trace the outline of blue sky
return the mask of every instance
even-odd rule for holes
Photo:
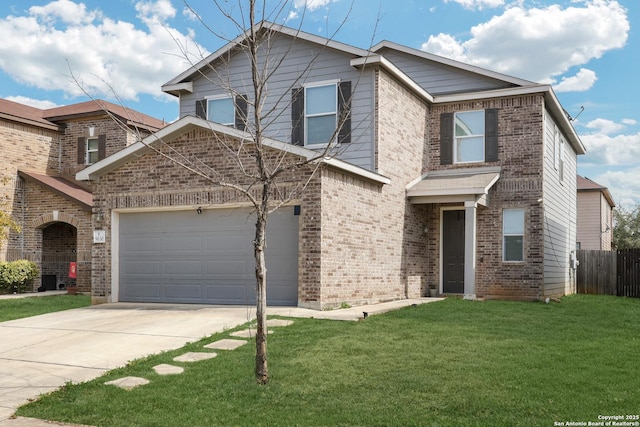
[[[331,35],[344,23],[335,36],[336,40],[363,48],[385,39],[482,67],[553,86],[564,108],[575,118],[574,125],[589,152],[579,158],[578,172],[609,188],[618,204],[627,208],[640,204],[640,89],[636,82],[640,73],[640,0],[354,0],[290,0],[277,16],[271,14],[268,19],[324,36]],[[189,5],[218,33],[213,34],[197,21],[181,0],[1,0],[0,10],[0,97],[44,108],[84,101],[86,97],[78,87],[78,81],[92,96],[117,102],[112,94],[117,93],[122,104],[170,122],[178,116],[177,99],[162,93],[159,86],[189,67],[184,52],[195,58],[219,48],[239,32],[216,8],[212,0],[188,0]],[[235,17],[240,7],[237,0],[222,0]]]

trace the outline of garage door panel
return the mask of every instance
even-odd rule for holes
[[[176,211],[120,214],[120,301],[139,301],[223,304],[255,304],[255,265],[253,251],[253,239],[255,232],[254,217],[249,215],[249,210],[206,210],[199,216],[193,211]],[[298,217],[293,215],[293,208],[288,208],[270,215],[267,233],[268,304],[273,305],[297,305],[298,237]]]
[[[165,275],[195,276],[198,277],[202,275],[202,266],[203,262],[200,260],[174,260],[172,261],[165,261],[163,264],[163,271]]]
[[[244,280],[250,272],[252,266],[248,266],[246,261],[234,260],[220,260],[216,261],[208,261],[206,269],[207,277],[214,279],[231,279],[235,278],[239,280]]]
[[[145,252],[158,253],[162,251],[162,239],[158,237],[141,236],[137,234],[133,233],[128,233],[128,239],[121,243],[121,253],[134,252]]]
[[[138,260],[135,262],[129,262],[121,263],[121,267],[127,275],[152,275],[157,274],[158,276],[161,272],[161,264],[158,260],[150,261]]]

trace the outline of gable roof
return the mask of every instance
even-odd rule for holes
[[[193,91],[192,85],[187,81],[198,75],[209,65],[224,55],[229,53],[238,47],[249,35],[252,29],[248,29],[216,51],[206,57],[166,83],[162,86],[162,90],[177,97],[180,90]],[[253,31],[258,32],[272,32],[286,35],[294,39],[298,39],[344,52],[355,57],[367,56],[369,51],[330,39],[314,35],[303,31],[267,21],[262,21],[254,25]]]
[[[110,172],[150,151],[152,146],[160,142],[167,143],[194,129],[202,129],[243,140],[250,140],[251,136],[249,133],[202,119],[194,116],[185,116],[161,130],[86,168],[76,174],[76,179],[80,181],[93,180],[105,174]],[[390,179],[377,173],[359,167],[332,157],[317,160],[317,162],[322,163],[334,168],[357,175],[363,178],[383,184],[390,184]],[[309,160],[316,158],[318,153],[303,147],[286,143],[268,138],[264,138],[264,145],[270,148],[305,158]]]
[[[536,83],[527,80],[489,70],[484,68],[468,64],[458,61],[416,49],[386,40],[384,40],[372,47],[371,51],[382,54],[386,50],[391,50],[407,54],[414,57],[424,60],[478,75],[501,81],[512,85],[521,86],[528,86]]]
[[[29,181],[34,182],[55,193],[80,206],[82,210],[91,212],[92,208],[93,202],[93,197],[91,193],[77,184],[58,176],[48,175],[29,171],[19,170],[18,172],[19,176]]]
[[[295,39],[299,39],[344,52],[354,57],[350,60],[350,65],[357,68],[371,65],[380,66],[390,73],[403,84],[416,93],[427,103],[442,103],[530,94],[543,94],[547,107],[566,136],[576,154],[586,154],[586,149],[579,137],[550,85],[537,84],[527,80],[517,78],[425,52],[388,41],[382,41],[369,50],[365,50],[332,40],[266,21],[255,24],[254,31],[269,31],[287,35]],[[409,75],[379,53],[389,49],[409,55],[424,61],[428,61],[503,83],[507,87],[489,90],[475,90],[434,96],[414,80]],[[251,30],[247,30],[215,52],[163,85],[161,90],[178,97],[181,91],[193,92],[193,78],[201,73],[203,69],[224,55],[239,47],[246,38]]]
[[[84,102],[48,109],[43,111],[43,117],[52,122],[62,122],[67,120],[105,114],[107,112],[116,116],[130,126],[142,127],[151,131],[156,131],[166,126],[165,120],[160,120],[134,110],[103,100],[97,99]]]
[[[152,132],[160,129],[167,125],[164,121],[125,107],[102,100],[94,100],[48,109],[41,109],[0,98],[0,117],[10,120],[58,131],[61,130],[60,126],[63,122],[74,119],[106,114],[105,111],[116,116],[126,124],[133,127],[140,127]]]
[[[0,98],[0,118],[22,123],[46,128],[52,130],[59,130],[59,126],[44,118],[43,115],[43,110],[8,100]]]
[[[583,192],[601,192],[609,204],[612,208],[616,206],[611,194],[607,187],[601,185],[585,177],[578,175],[576,177],[577,189],[578,193]]]

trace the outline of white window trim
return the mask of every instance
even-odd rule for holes
[[[486,115],[486,110],[482,109],[472,110],[460,111],[454,112],[453,123],[453,164],[460,164],[485,163],[486,132],[486,123],[483,129],[483,133],[476,135],[470,135],[461,137],[457,137],[455,132],[456,128],[456,119],[458,114],[464,114],[466,113],[481,112]],[[458,145],[458,140],[461,139],[477,138],[478,136],[482,137],[482,160],[462,161],[457,160]]]
[[[231,95],[216,95],[214,96],[206,96],[205,99],[207,103],[207,120],[211,121],[209,118],[209,114],[210,110],[209,105],[209,101],[215,101],[220,100],[231,99],[233,108],[233,123],[219,123],[225,126],[235,126],[236,116],[235,96]]]
[[[92,163],[90,160],[90,153],[99,153],[99,137],[97,136],[91,136],[86,138],[85,147],[85,164],[87,165],[91,165],[99,161],[99,159],[95,162]],[[95,140],[96,142],[96,148],[94,149],[90,149],[90,141],[92,141]]]
[[[309,144],[308,141],[308,128],[309,128],[307,119],[310,117],[321,117],[330,115],[330,113],[326,113],[311,115],[307,115],[306,109],[307,97],[307,89],[311,88],[334,85],[336,92],[336,100],[334,112],[335,120],[334,133],[338,123],[339,95],[339,85],[341,81],[340,79],[333,79],[335,80],[330,80],[307,83],[303,84],[304,92],[304,147],[325,148],[329,145],[337,145],[336,138],[337,140],[337,133],[334,137],[334,140],[327,143]]]
[[[525,245],[526,223],[526,209],[522,208],[515,207],[513,208],[503,208],[502,213],[502,262],[511,264],[514,263],[520,263],[520,264],[525,262]],[[506,234],[504,228],[504,212],[508,210],[518,210],[523,212],[523,227],[522,234]],[[505,237],[509,236],[522,236],[522,260],[506,260],[506,248]]]

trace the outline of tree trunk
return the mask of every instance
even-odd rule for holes
[[[256,309],[257,322],[256,345],[256,360],[255,373],[258,384],[266,384],[269,377],[267,359],[267,341],[266,308],[267,304],[266,297],[267,275],[264,250],[266,238],[267,212],[266,209],[261,212],[257,212],[256,229],[256,234],[254,244],[254,251],[256,263],[256,296],[257,300]]]

